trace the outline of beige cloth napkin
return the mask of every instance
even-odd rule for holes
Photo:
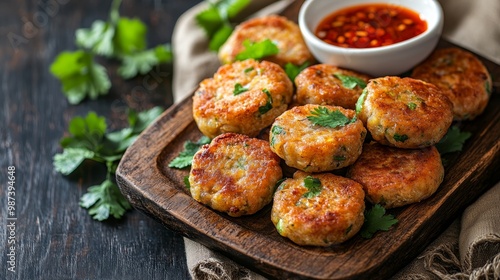
[[[395,275],[392,279],[500,279],[500,202],[500,182],[472,205],[467,208],[460,219],[458,219],[415,260]],[[442,35],[451,42],[465,47],[495,62],[500,64],[500,0],[490,0],[471,1],[465,0],[441,0],[445,15],[445,29]],[[204,32],[195,24],[194,16],[206,7],[206,3],[202,3],[189,10],[179,18],[173,33],[172,44],[174,55],[174,79],[173,83],[174,101],[178,102],[190,96],[203,78],[211,77],[220,65],[216,53],[208,51],[208,44]],[[222,279],[229,280],[237,279],[260,280],[264,277],[189,239],[184,237],[188,269],[194,280]],[[280,12],[291,0],[274,1],[270,0],[255,0],[245,11],[240,20],[248,17]]]

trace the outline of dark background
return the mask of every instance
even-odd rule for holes
[[[99,60],[108,70],[112,84],[109,94],[94,101],[86,100],[78,105],[69,105],[62,93],[60,82],[50,74],[49,67],[59,53],[65,50],[76,50],[74,33],[76,29],[90,26],[95,19],[107,20],[111,1],[89,0],[33,0],[29,1],[3,0],[0,4],[0,72],[1,84],[0,121],[1,125],[0,150],[0,209],[1,217],[0,242],[0,279],[189,279],[182,237],[135,210],[127,212],[123,219],[100,222],[93,220],[84,209],[78,205],[80,197],[93,185],[100,184],[104,179],[105,169],[98,165],[78,171],[69,177],[56,173],[52,165],[52,156],[62,151],[58,141],[67,133],[68,122],[75,116],[85,116],[90,110],[107,118],[108,130],[112,131],[126,126],[126,107],[142,110],[158,105],[166,108],[172,104],[171,76],[171,64],[155,70],[152,75],[138,77],[124,82],[117,74],[118,62],[104,59]],[[148,47],[171,42],[171,36],[177,17],[201,0],[168,1],[164,0],[124,0],[119,11],[123,16],[140,18],[148,27]],[[16,274],[7,270],[7,234],[6,225],[8,166],[15,166],[16,208]]]

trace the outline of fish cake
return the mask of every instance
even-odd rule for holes
[[[419,202],[431,196],[438,188],[442,182],[444,177],[444,169],[439,152],[435,146],[432,146],[420,149],[403,149],[386,146],[376,142],[372,142],[364,145],[363,152],[356,162],[347,169],[346,177],[358,182],[363,186],[367,200],[375,204],[380,204],[385,208],[393,208]]]
[[[218,57],[222,64],[230,63],[235,61],[238,54],[242,52],[246,48],[243,43],[247,40],[253,43],[261,42],[268,39],[277,45],[279,52],[275,55],[269,56],[262,59],[274,62],[283,67],[288,63],[296,65],[301,65],[307,62],[313,62],[314,58],[307,47],[297,24],[282,16],[274,15],[253,18],[239,24],[224,44],[219,48]]]
[[[288,238],[295,243],[301,245],[323,246],[324,247],[344,242],[354,236],[361,228],[364,221],[365,195],[361,185],[350,179],[329,173],[322,173],[312,174],[297,170],[294,175],[281,183],[274,195],[271,219],[279,234]]]
[[[327,64],[317,64],[308,67],[300,72],[295,79],[297,104],[315,104],[340,106],[349,109],[355,109],[356,103],[364,88],[369,81],[370,77],[366,75]]]
[[[362,122],[358,119],[353,120],[355,117],[355,111],[336,106],[309,104],[294,107],[286,111],[275,120],[271,127],[269,137],[271,149],[284,160],[287,165],[307,172],[324,172],[342,168],[354,163],[362,151],[362,146],[367,132]],[[345,125],[334,127],[323,126],[315,123],[310,120],[311,117],[328,117],[336,114],[341,118],[345,118]]]
[[[199,202],[215,210],[226,213],[231,216],[235,217],[254,214],[266,205],[272,201],[272,197],[277,183],[282,177],[282,170],[280,166],[280,158],[271,151],[267,141],[234,133],[225,133],[213,139],[210,144],[203,145],[194,156],[189,176],[190,190],[191,196]]]
[[[213,77],[202,81],[193,96],[193,116],[200,131],[208,137],[213,138],[221,134],[228,132],[240,133],[254,138],[262,129],[271,125],[275,118],[285,111],[292,99],[293,91],[293,85],[283,69],[275,63],[264,61],[260,62],[252,59],[240,61],[229,64],[220,67]]]
[[[394,77],[389,76],[370,80],[359,100],[357,108],[359,118],[363,121],[374,140],[385,145],[401,148],[421,148],[437,144],[446,133],[453,120],[452,104],[437,86],[417,79]]]
[[[411,75],[414,78],[423,80],[432,83],[441,88],[449,98],[453,104],[454,120],[462,120],[473,119],[479,115],[485,110],[492,92],[492,79],[487,69],[484,65],[476,56],[469,52],[458,48],[437,49],[430,57],[421,64],[416,66]]]

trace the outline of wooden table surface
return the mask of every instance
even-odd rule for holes
[[[1,81],[0,122],[1,126],[0,149],[0,210],[1,216],[0,243],[0,279],[189,279],[182,237],[136,210],[128,211],[124,218],[118,221],[99,222],[92,219],[84,208],[79,207],[79,198],[86,192],[89,186],[100,184],[104,178],[104,169],[98,166],[90,170],[79,171],[70,176],[64,176],[54,171],[51,158],[62,151],[59,141],[67,131],[69,121],[76,116],[85,116],[90,110],[106,117],[110,131],[126,126],[126,107],[138,110],[148,109],[156,105],[166,108],[172,104],[171,76],[171,65],[157,70],[154,81],[143,76],[127,81],[120,78],[116,72],[118,63],[106,60],[99,61],[107,68],[113,85],[108,95],[95,101],[86,100],[78,105],[69,105],[62,93],[60,82],[50,74],[49,67],[59,53],[65,50],[75,50],[74,36],[76,29],[90,26],[95,19],[107,20],[111,1],[89,0],[2,0],[0,4],[0,73]],[[122,16],[138,17],[148,25],[148,47],[171,42],[171,36],[177,17],[201,0],[170,1],[166,0],[129,0],[123,1],[120,11]],[[15,166],[16,232],[16,273],[7,270],[7,231],[6,227],[7,207],[8,166]]]

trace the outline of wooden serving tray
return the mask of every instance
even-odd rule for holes
[[[168,168],[168,163],[179,154],[186,140],[197,141],[202,135],[192,118],[192,98],[188,98],[164,112],[137,140],[126,152],[117,170],[117,179],[120,189],[134,207],[157,220],[170,229],[222,253],[254,270],[271,278],[286,279],[294,278],[309,279],[387,279],[414,258],[453,221],[461,211],[500,179],[500,92],[496,87],[487,108],[483,114],[473,121],[460,122],[461,130],[472,132],[472,136],[465,144],[462,152],[451,154],[445,158],[447,162],[444,181],[436,193],[426,201],[389,211],[400,221],[387,232],[378,232],[372,239],[364,239],[358,235],[343,244],[324,248],[298,246],[278,234],[270,219],[270,205],[252,216],[236,218],[214,211],[200,204],[190,197],[182,179],[189,174],[189,169],[180,170]],[[500,66],[480,57],[487,67],[495,81],[500,81]],[[296,1],[283,13],[294,21],[302,1]],[[438,47],[452,46],[443,40]]]

